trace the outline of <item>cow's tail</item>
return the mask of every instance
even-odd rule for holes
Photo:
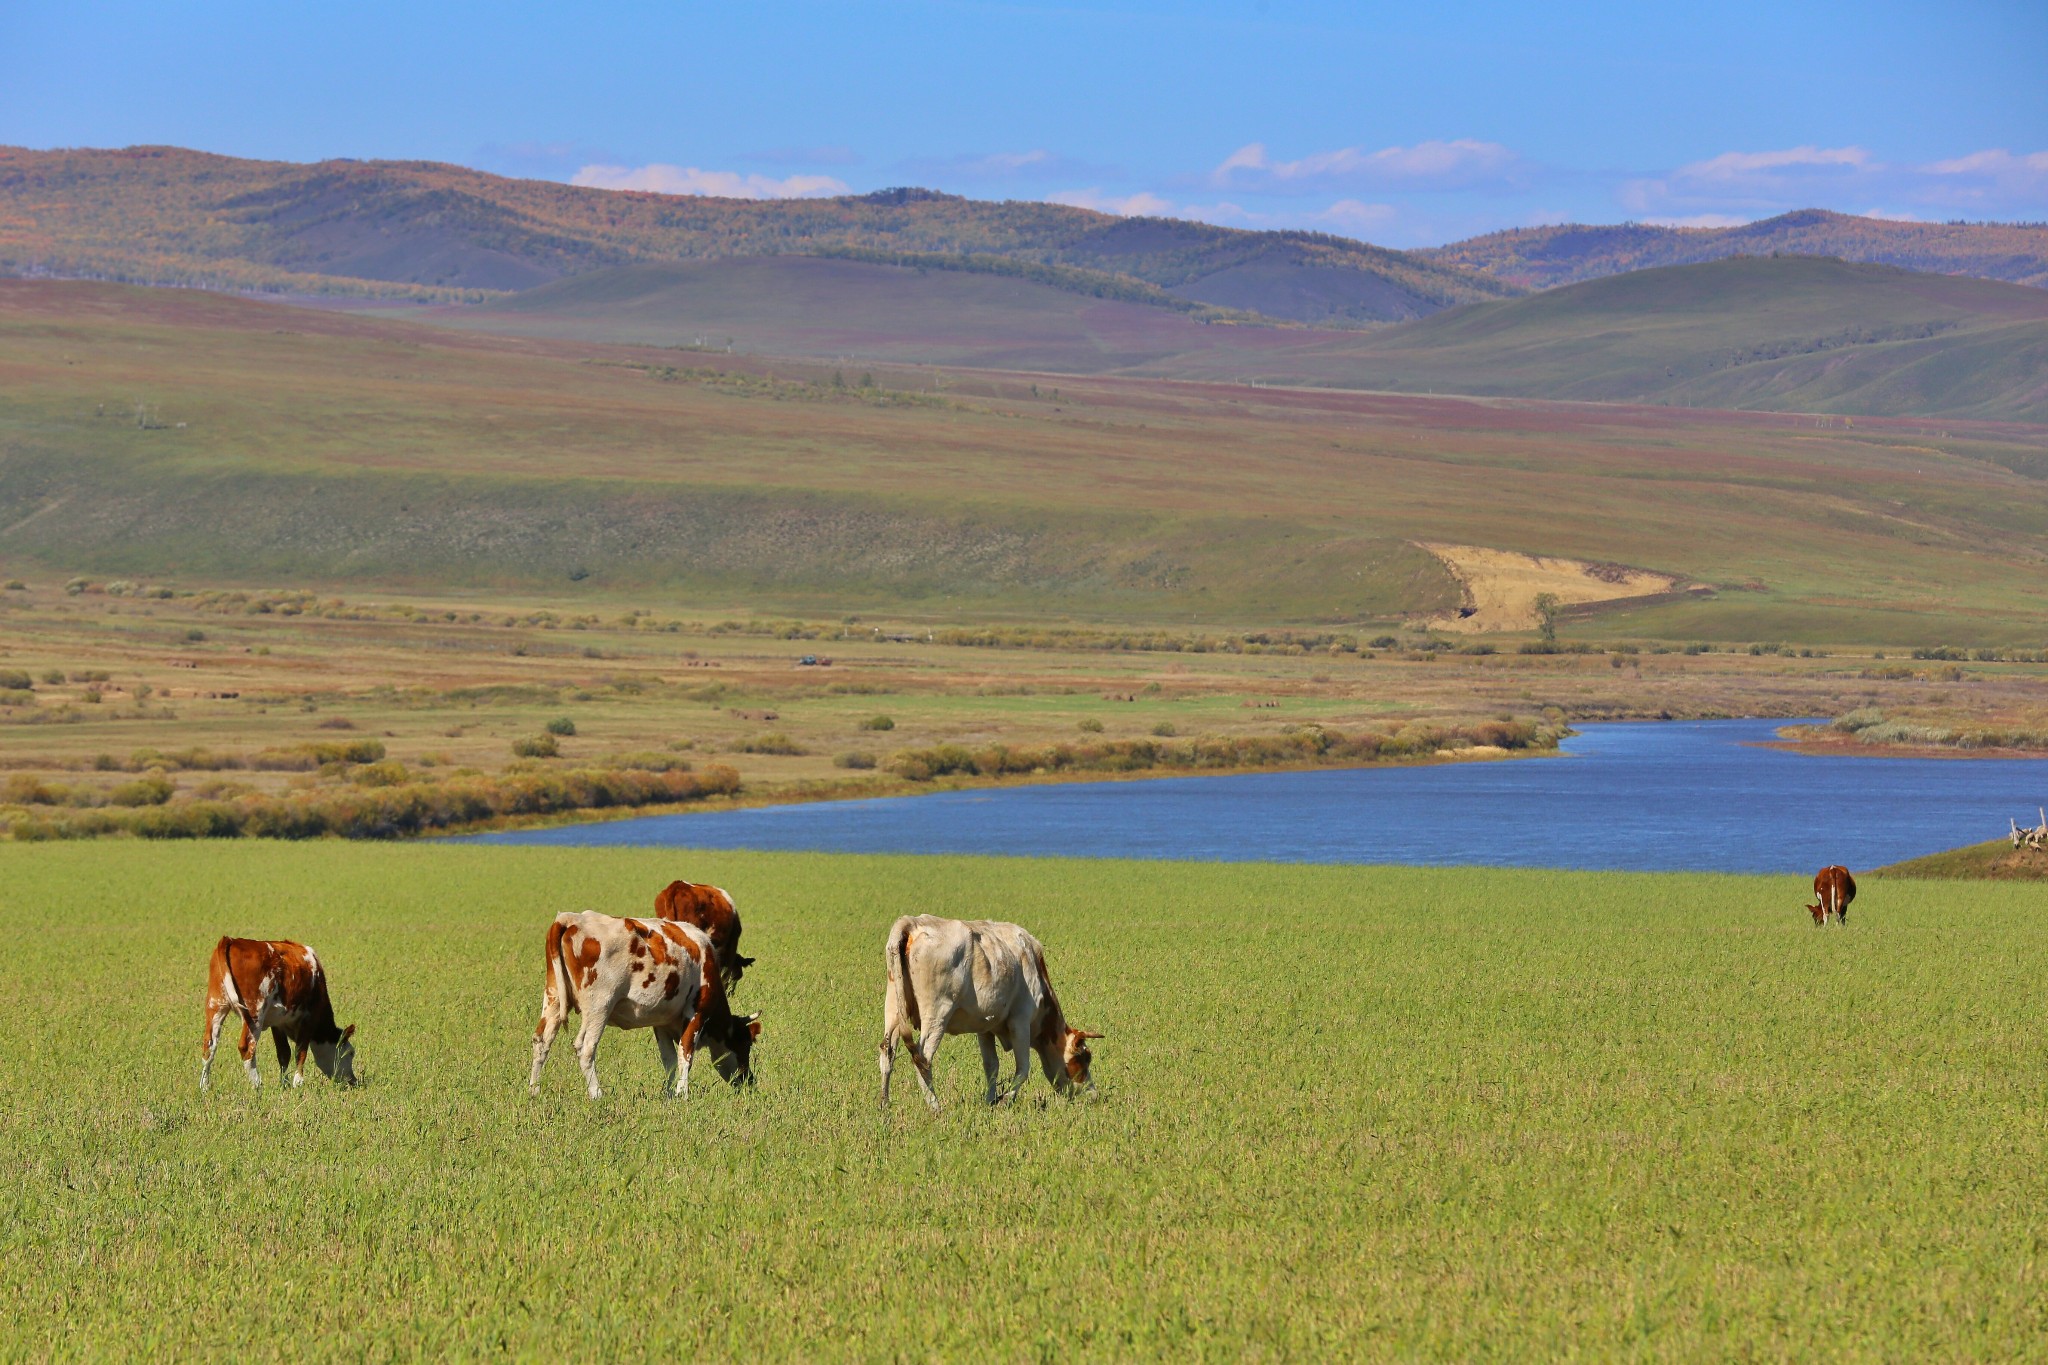
[[[897,918],[890,931],[885,952],[887,974],[892,996],[901,1001],[904,1014],[912,1030],[922,1031],[918,1005],[912,984],[908,956],[908,941],[913,922],[909,916]]]
[[[569,923],[565,923],[566,916],[559,916],[549,925],[544,956],[544,1015],[556,1019],[565,1018],[568,1011],[575,1007],[572,973],[565,956],[564,939]]]

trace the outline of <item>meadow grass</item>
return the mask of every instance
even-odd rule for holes
[[[801,1358],[2020,1356],[2043,1340],[2044,1060],[2036,988],[2048,949],[2048,887],[1874,882],[1842,931],[1812,929],[1797,878],[315,844],[121,845],[0,847],[0,1156],[0,1355],[347,1356],[668,1354]],[[737,1002],[764,1015],[757,1091],[734,1093],[703,1066],[688,1104],[663,1103],[650,1039],[611,1033],[599,1056],[607,1097],[589,1104],[561,1047],[536,1099],[525,1092],[543,924],[559,908],[641,909],[676,875],[719,882],[737,895],[757,957]],[[1072,1019],[1101,1032],[1094,1101],[1054,1100],[1036,1079],[1015,1108],[983,1109],[977,1049],[952,1039],[937,1067],[945,1113],[929,1116],[905,1067],[892,1113],[876,1108],[882,935],[901,911],[1019,919],[1040,935]],[[196,1092],[204,961],[221,932],[307,939],[328,965],[341,1020],[359,1024],[361,1089],[248,1090],[231,1058]]]

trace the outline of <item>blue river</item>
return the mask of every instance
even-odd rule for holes
[[[1070,783],[650,817],[475,836],[470,843],[1072,856],[1164,859],[1807,873],[1830,862],[1864,869],[2006,834],[2009,816],[2028,826],[2048,797],[2048,760],[1812,757],[1764,747],[1783,720],[1592,724],[1565,742],[1562,756],[1421,766]]]

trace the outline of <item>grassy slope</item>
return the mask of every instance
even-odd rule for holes
[[[752,379],[732,358],[477,337],[189,293],[15,283],[0,287],[0,555],[49,572],[487,587],[542,584],[571,593],[676,592],[693,612],[735,603],[820,612],[910,602],[929,613],[1064,612],[1142,620],[1277,621],[1369,618],[1442,604],[1453,589],[1439,567],[1405,542],[1423,538],[1629,563],[1757,590],[1659,611],[1676,635],[1714,635],[1723,611],[1742,616],[1733,638],[2038,643],[2048,485],[2009,472],[2041,457],[2040,430],[1975,424],[1835,423],[1722,413],[1516,404],[1111,380],[883,372],[885,386],[947,389],[943,400],[897,399]],[[731,382],[659,376],[691,363],[735,366]],[[170,427],[138,431],[130,415],[139,398]]]
[[[1962,274],[2037,286],[2048,285],[2048,225],[1895,222],[1806,209],[1731,228],[1671,228],[1632,223],[1608,226],[1565,225],[1520,229],[1488,234],[1417,254],[1482,272],[1525,287],[1547,288],[1644,268],[1778,252],[1834,257],[1944,274]]]
[[[1866,890],[1850,931],[1812,931],[1795,879],[405,848],[329,845],[232,848],[95,847],[0,850],[0,926],[36,951],[2,958],[0,1274],[11,1287],[0,1350],[18,1356],[208,1353],[230,1315],[239,1339],[344,1355],[1004,1356],[2011,1357],[2030,1352],[2046,1325],[2029,1210],[2048,1199],[2036,992],[2048,931],[2040,888],[1891,883]],[[732,888],[758,959],[739,1001],[763,1014],[759,1090],[736,1096],[702,1069],[687,1107],[663,1103],[646,1036],[611,1034],[598,1057],[609,1095],[589,1105],[560,1046],[536,1100],[525,1094],[542,924],[561,907],[638,908],[676,874]],[[938,1060],[947,1113],[928,1116],[903,1065],[894,1113],[875,1113],[882,936],[895,913],[1020,918],[1040,933],[1073,1018],[1098,1031],[1098,1100],[981,1110],[975,1048],[956,1038]],[[230,1058],[206,1099],[195,1092],[203,962],[220,932],[302,936],[321,951],[343,1020],[359,1025],[361,1090],[247,1093]],[[689,1294],[607,1293],[680,1256]],[[121,990],[50,993],[49,980],[120,981]]]
[[[1879,876],[1928,880],[2048,881],[2048,854],[2013,847],[2009,839],[1998,839],[1929,855],[1878,869]]]
[[[450,309],[428,315],[435,321],[486,332],[664,346],[735,346],[739,351],[852,360],[847,363],[939,363],[1094,374],[1166,361],[1191,349],[1233,345],[1247,329],[1208,326],[1185,314],[1124,300],[1094,298],[1034,281],[955,271],[914,269],[862,261],[805,257],[764,257],[675,264],[642,264],[567,278],[474,309]]]
[[[1509,301],[1467,307],[1378,334],[1326,340],[1294,351],[1263,373],[1368,388],[1869,415],[1914,413],[2028,422],[2048,421],[2048,290],[1807,258],[1741,259],[1631,273]],[[1199,353],[1161,368],[1177,374],[1220,375],[1217,356]]]

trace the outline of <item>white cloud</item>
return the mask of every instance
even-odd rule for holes
[[[1770,151],[1732,151],[1682,166],[1660,177],[1625,181],[1616,192],[1623,207],[1644,221],[1682,225],[1716,225],[1749,221],[1799,208],[1822,207],[1908,221],[1934,219],[1961,211],[1985,217],[2039,218],[2048,212],[2048,152],[2016,153],[1991,148],[1920,165],[1885,163],[1860,146],[1824,147],[1805,145]],[[1897,205],[1884,211],[1856,208],[1868,204]]]
[[[1271,193],[1284,192],[1314,193],[1339,186],[1362,185],[1416,189],[1456,189],[1509,179],[1521,164],[1515,153],[1501,144],[1468,139],[1427,141],[1406,147],[1388,147],[1373,151],[1352,147],[1317,153],[1294,160],[1274,160],[1262,143],[1250,143],[1229,155],[1211,172],[1210,180],[1215,186],[1249,188]]]
[[[1355,232],[1383,229],[1395,223],[1399,217],[1399,212],[1394,206],[1383,203],[1366,203],[1356,199],[1341,199],[1314,216],[1315,220]]]
[[[1674,180],[1709,181],[1736,181],[1774,175],[1784,172],[1830,168],[1864,169],[1875,166],[1867,151],[1859,147],[1823,148],[1806,145],[1788,149],[1759,152],[1729,152],[1681,167],[1671,175]]]
[[[1756,220],[1740,214],[1701,213],[1685,216],[1650,216],[1639,220],[1649,225],[1676,228],[1721,228],[1741,226]]]
[[[834,196],[850,192],[846,183],[832,176],[794,175],[780,179],[759,175],[653,163],[637,167],[592,164],[582,167],[570,181],[574,185],[619,190],[635,190],[668,194],[747,199],[784,199]]]
[[[1048,202],[1089,209],[1119,216],[1189,216],[1167,199],[1149,192],[1140,192],[1124,196],[1109,195],[1096,188],[1056,191],[1046,197]]]

